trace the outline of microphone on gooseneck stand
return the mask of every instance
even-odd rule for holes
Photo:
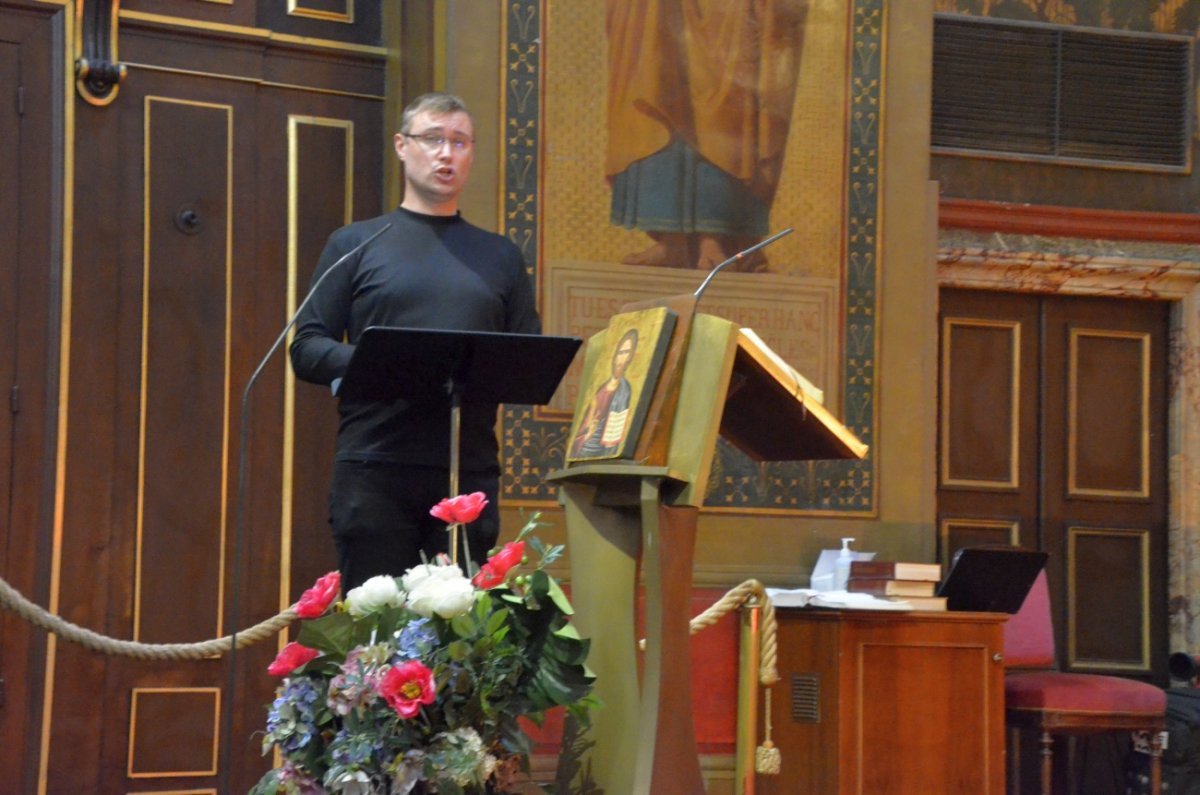
[[[793,232],[794,228],[789,227],[737,253],[716,266],[711,270],[694,293],[694,297],[698,301],[712,280],[719,272],[732,263],[745,259],[748,255]]]
[[[231,760],[233,755],[233,736],[234,694],[236,686],[236,662],[240,567],[243,542],[248,420],[248,408],[251,391],[260,374],[293,327],[301,314],[326,278],[344,263],[350,260],[391,227],[392,223],[387,223],[335,261],[313,284],[247,382],[242,396],[240,421],[235,533],[230,581],[230,609],[226,620],[229,625],[230,648],[228,657],[227,702],[224,715],[225,755],[222,773],[222,792],[232,792],[229,781]]]

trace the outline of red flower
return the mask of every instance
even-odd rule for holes
[[[479,516],[487,504],[487,498],[483,492],[476,492],[471,494],[461,495],[455,497],[443,499],[430,511],[431,515],[449,524],[461,523],[465,524],[475,521]]]
[[[320,577],[314,585],[304,592],[295,607],[296,615],[301,618],[315,618],[321,616],[336,597],[340,588],[340,574],[337,570]]]
[[[432,670],[416,660],[403,663],[389,669],[378,686],[378,692],[401,718],[411,718],[419,712],[421,705],[431,704],[435,699],[435,683]]]
[[[275,676],[286,676],[294,670],[320,655],[318,650],[307,647],[295,642],[289,642],[280,652],[268,668],[268,674]]]
[[[471,582],[478,588],[486,589],[494,587],[503,583],[509,571],[522,561],[525,551],[525,541],[516,541],[507,543],[501,550],[490,558],[480,569]]]

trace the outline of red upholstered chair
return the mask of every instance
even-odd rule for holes
[[[1006,724],[1011,727],[1039,729],[1042,754],[1040,775],[1042,795],[1051,794],[1054,735],[1082,735],[1107,732],[1148,730],[1152,738],[1151,792],[1159,793],[1161,777],[1161,745],[1160,736],[1165,724],[1166,695],[1162,689],[1145,683],[1113,676],[1066,673],[1051,670],[1055,659],[1054,639],[1047,579],[1044,570],[1038,577],[1019,612],[1006,623],[1004,638],[1006,675],[1005,684]]]

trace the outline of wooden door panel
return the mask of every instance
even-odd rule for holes
[[[146,642],[194,642],[222,635],[222,546],[227,541],[225,484],[230,465],[230,356],[231,240],[234,203],[232,164],[233,106],[151,95],[145,102],[145,247],[143,261],[141,372],[138,380],[139,493],[133,637]],[[187,582],[191,603],[187,611],[161,610],[177,594],[181,578]]]
[[[18,273],[19,253],[15,244],[18,239],[17,218],[19,179],[19,151],[17,147],[0,146],[0,239],[4,244],[0,246],[0,334],[4,340],[17,340]],[[11,402],[17,383],[16,369],[17,351],[13,345],[0,346],[0,384],[6,404],[0,412],[0,550],[6,552],[0,564],[0,574],[7,578],[11,538],[12,470],[14,454],[13,443],[15,416]],[[0,40],[0,86],[18,87],[20,46],[16,43]],[[0,102],[0,141],[18,141],[20,136],[20,122],[14,102]],[[4,658],[4,639],[0,634],[0,666]]]
[[[1073,668],[1149,671],[1151,666],[1150,599],[1149,575],[1152,568],[1150,554],[1152,533],[1149,529],[1072,526],[1067,528],[1068,577],[1066,599],[1066,664]]]
[[[982,543],[1016,544],[1037,547],[1037,494],[1028,487],[1037,479],[1037,405],[1036,376],[1038,321],[1036,308],[1012,295],[948,290],[942,292],[939,397],[939,551],[944,564],[948,564],[957,548]]]
[[[1166,601],[1166,354],[1169,306],[1162,302],[1059,297],[1044,300],[1044,397],[1046,434],[1044,447],[1043,524],[1055,597],[1056,635],[1062,663],[1067,670],[1113,672],[1165,680]]]
[[[1071,497],[1095,496],[1113,499],[1145,499],[1149,494],[1150,333],[1080,328],[1072,328],[1068,345],[1067,491]],[[1120,373],[1121,377],[1113,379],[1112,373]]]
[[[56,56],[53,43],[61,34],[67,11],[43,3],[42,8],[5,10],[0,28],[0,162],[0,329],[5,343],[0,347],[0,388],[4,402],[0,424],[0,577],[41,605],[47,604],[48,562],[51,558],[55,459],[54,417],[57,396],[58,348],[57,285],[62,275],[61,222],[54,191],[60,171],[58,124],[62,119],[61,78],[56,81]],[[0,749],[0,789],[28,793],[36,787],[38,744],[46,652],[45,634],[11,612],[0,610]]]
[[[943,365],[944,444],[941,471],[942,485],[1000,489],[1019,488],[1019,436],[1020,340],[1022,328],[1019,322],[960,317],[945,317],[942,325],[945,350]]]
[[[291,189],[296,197],[294,230],[296,257],[290,267],[294,284],[289,306],[293,311],[307,295],[313,271],[328,234],[355,217],[354,120],[289,116],[289,158],[294,164]],[[289,491],[290,529],[288,592],[294,600],[320,576],[336,567],[328,521],[328,481],[334,454],[335,416],[334,399],[327,388],[288,379],[291,386],[290,396],[294,396],[294,411],[288,419],[295,441],[294,449],[305,453],[300,457],[293,456],[285,465],[293,487]]]

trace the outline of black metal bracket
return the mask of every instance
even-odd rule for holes
[[[117,60],[118,23],[120,0],[76,0],[76,87],[81,97],[91,105],[102,106],[110,104],[117,96],[119,84],[126,75],[126,67]]]

